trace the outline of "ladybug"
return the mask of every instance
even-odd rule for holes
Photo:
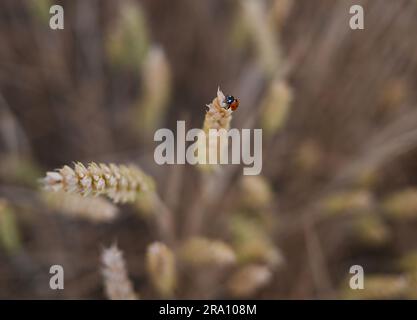
[[[238,108],[239,104],[239,100],[234,97],[230,95],[226,97],[225,101],[226,105],[225,109],[232,109],[230,110],[234,111]]]

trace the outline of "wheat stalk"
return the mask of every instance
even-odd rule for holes
[[[186,222],[186,229],[189,234],[195,234],[201,226],[202,221],[204,217],[204,207],[207,200],[210,199],[215,189],[218,188],[218,180],[212,174],[215,168],[219,166],[207,165],[209,162],[209,155],[213,153],[217,153],[217,160],[219,160],[219,149],[222,152],[226,152],[225,147],[226,139],[222,139],[217,135],[214,137],[210,135],[210,130],[214,130],[214,133],[222,129],[229,130],[233,111],[227,107],[225,100],[227,100],[223,92],[218,87],[217,95],[210,104],[206,105],[207,109],[203,125],[203,131],[206,137],[198,137],[198,167],[205,174],[203,178],[204,181],[203,188],[198,198],[191,204],[189,211],[189,216]]]

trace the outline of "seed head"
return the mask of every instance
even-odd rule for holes
[[[172,296],[176,283],[176,275],[175,258],[173,252],[164,244],[159,242],[155,242],[149,246],[147,251],[146,258],[147,269],[152,282],[154,286],[162,296],[167,297]]]
[[[48,191],[58,191],[62,190],[69,193],[76,193],[85,196],[91,195],[95,196],[100,195],[106,195],[115,202],[131,202],[135,201],[139,193],[148,191],[153,188],[153,183],[152,179],[136,166],[131,165],[127,166],[123,165],[118,166],[113,164],[108,165],[102,164],[91,163],[86,167],[81,163],[77,162],[73,168],[66,166],[53,172],[48,172],[43,181],[44,188]]]
[[[134,292],[132,284],[128,277],[125,263],[122,252],[115,245],[104,250],[102,254],[102,261],[103,267],[102,272],[104,279],[105,290],[107,295],[109,299],[116,300],[134,300],[138,299],[138,295]]]

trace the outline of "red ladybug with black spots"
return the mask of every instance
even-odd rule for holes
[[[234,111],[238,108],[239,104],[239,100],[234,97],[235,96],[228,95],[225,100],[226,107],[224,108],[227,109],[232,109],[230,110]]]

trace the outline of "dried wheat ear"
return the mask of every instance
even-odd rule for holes
[[[132,165],[127,166],[123,165],[118,166],[114,164],[107,165],[105,164],[97,164],[93,162],[85,166],[80,162],[74,164],[74,170],[69,165],[51,172],[47,172],[46,176],[42,181],[44,188],[48,191],[63,191],[71,193],[80,194],[84,196],[93,195],[105,195],[117,203],[134,202],[140,193],[152,190],[154,185],[153,180],[137,167]]]

